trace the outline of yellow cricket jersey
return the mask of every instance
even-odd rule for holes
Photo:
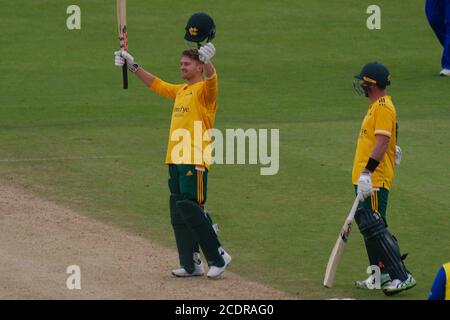
[[[174,101],[166,159],[166,164],[191,164],[203,166],[209,168],[211,161],[211,147],[210,136],[208,130],[213,128],[217,106],[218,82],[216,74],[210,78],[196,83],[192,85],[184,84],[172,84],[165,82],[158,78],[155,78],[151,85],[151,89],[160,95]]]
[[[377,168],[372,174],[372,184],[374,188],[383,188],[390,189],[394,176],[394,166],[396,150],[395,151],[397,136],[397,120],[396,111],[390,96],[384,96],[379,99],[370,105],[362,124],[357,144],[353,166],[352,175],[352,183],[356,185],[361,173],[365,168],[376,142],[376,135],[384,135],[390,138],[388,147],[384,156]]]

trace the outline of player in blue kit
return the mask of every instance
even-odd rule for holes
[[[450,300],[450,262],[443,265],[439,270],[436,276],[429,294],[428,300]]]
[[[441,61],[442,69],[440,72],[440,76],[450,76],[450,0],[427,0],[425,9],[427,18],[429,23],[443,47],[443,52]]]

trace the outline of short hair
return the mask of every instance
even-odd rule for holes
[[[192,48],[191,49],[187,49],[183,51],[181,56],[184,57],[182,56],[188,57],[192,59],[198,61],[196,62],[200,62],[199,56],[198,49]]]

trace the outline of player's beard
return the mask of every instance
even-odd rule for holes
[[[188,71],[185,71],[181,70],[181,77],[185,80],[189,80],[193,78],[193,73]]]
[[[181,76],[184,80],[189,81],[197,78],[197,72],[195,70],[189,71],[189,70],[186,72],[181,71]]]

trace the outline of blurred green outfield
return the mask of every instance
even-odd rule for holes
[[[396,105],[399,119],[399,144],[405,154],[391,193],[388,216],[392,231],[399,239],[402,251],[410,253],[407,263],[418,281],[417,287],[400,295],[397,299],[425,299],[439,264],[448,261],[450,201],[450,79],[438,78],[441,48],[424,18],[424,1],[377,1],[382,10],[382,30],[369,31],[366,27],[368,1],[208,1],[170,1],[135,1],[128,5],[129,50],[143,67],[171,82],[179,81],[178,58],[184,44],[182,39],[185,23],[191,12],[206,11],[216,19],[217,29],[215,64],[220,77],[219,108],[216,119],[216,128],[280,128],[280,172],[274,176],[259,176],[259,166],[216,165],[211,170],[207,206],[222,229],[221,239],[234,258],[230,270],[303,298],[318,299],[333,297],[384,298],[381,292],[362,292],[353,288],[353,281],[365,276],[367,261],[361,236],[354,230],[340,266],[334,289],[323,289],[322,278],[328,257],[353,198],[350,176],[356,137],[369,101],[352,92],[352,77],[367,61],[380,60],[390,68],[393,84],[389,89]],[[167,169],[164,160],[172,104],[159,98],[130,75],[130,90],[121,90],[121,71],[113,65],[113,52],[117,47],[115,4],[111,1],[76,1],[82,11],[82,30],[70,31],[66,28],[66,9],[73,1],[18,0],[7,4],[0,13],[2,53],[0,91],[0,183],[20,185],[80,212],[119,226],[173,248],[174,244],[168,213]],[[6,162],[2,160],[68,158],[87,159]]]

